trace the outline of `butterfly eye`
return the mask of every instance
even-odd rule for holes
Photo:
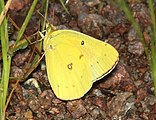
[[[81,41],[81,45],[84,45],[84,41]]]

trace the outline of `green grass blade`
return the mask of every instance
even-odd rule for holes
[[[150,13],[152,26],[151,41],[150,45],[151,49],[151,61],[150,65],[152,73],[154,85],[154,91],[156,97],[156,52],[155,54],[156,50],[155,46],[156,40],[156,22],[154,8],[154,4],[153,0],[148,0],[149,9]]]
[[[2,78],[0,82],[1,89],[0,92],[0,118],[2,120],[4,119],[4,116],[3,109],[5,105],[6,99],[8,88],[9,77],[10,71],[10,66],[11,60],[8,56],[8,36],[7,21],[5,17],[1,24],[0,29],[0,35],[2,50],[3,66],[2,74]],[[0,11],[1,13],[4,9],[4,1],[2,0],[0,2]]]

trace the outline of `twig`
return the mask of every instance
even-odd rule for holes
[[[2,22],[6,15],[10,5],[12,1],[13,0],[8,0],[3,10],[0,15],[0,26]]]
[[[13,93],[16,88],[18,83],[19,83],[20,80],[18,79],[15,84],[15,88],[14,86],[7,100],[5,107],[3,109],[4,117],[5,119],[5,113],[9,103],[11,99]]]

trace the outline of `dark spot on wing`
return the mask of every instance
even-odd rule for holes
[[[79,57],[80,60],[84,55],[82,53]]]
[[[81,45],[84,45],[84,41],[81,41]]]
[[[67,68],[70,70],[72,70],[73,64],[71,63],[67,65]]]

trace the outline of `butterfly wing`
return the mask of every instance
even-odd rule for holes
[[[49,80],[53,90],[57,97],[61,99],[68,100],[76,99],[82,97],[91,87],[93,82],[97,81],[98,80],[108,74],[114,68],[118,61],[118,53],[115,49],[115,48],[108,44],[86,35],[72,30],[59,30],[52,33],[48,34],[44,41],[44,48],[46,52],[45,56],[46,58],[47,71]]]
[[[83,96],[84,96],[85,93],[88,92],[92,85],[91,79],[91,75],[88,65],[87,67],[87,62],[85,58],[85,57],[82,56],[82,51],[79,51],[79,48],[78,50],[70,40],[70,42],[63,39],[68,39],[68,36],[64,37],[65,36],[55,35],[55,31],[54,33],[49,35],[52,35],[45,39],[44,44],[46,63],[47,68],[47,72],[50,84],[51,85],[54,92],[57,97],[64,100],[71,100],[79,98]],[[45,41],[48,40],[49,42]]]

